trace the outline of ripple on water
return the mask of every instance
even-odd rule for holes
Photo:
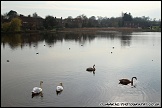
[[[119,92],[116,96],[115,94],[110,101],[111,102],[127,102],[125,103],[130,102],[130,103],[135,102],[139,103],[144,102],[142,103],[146,102],[147,103],[152,102],[156,103],[156,102],[160,103],[160,101],[161,101],[159,96],[157,95],[159,95],[155,90],[154,88],[150,88],[152,87],[148,85],[150,84],[141,84],[141,82],[137,82],[137,83],[136,87],[134,87],[132,88],[131,86],[127,85],[120,85],[118,86]],[[153,96],[155,97],[152,97]]]

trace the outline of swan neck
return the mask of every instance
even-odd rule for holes
[[[132,83],[133,81],[133,76],[131,81]]]
[[[132,77],[131,84],[133,87],[133,78],[135,77]]]
[[[137,79],[135,78],[137,77],[132,77],[132,81],[133,83],[133,78]]]
[[[63,86],[62,82],[61,84],[60,82],[60,86]]]
[[[94,70],[95,69],[95,65],[93,65]]]
[[[131,86],[133,86],[133,82],[131,82]]]
[[[40,83],[40,88],[42,88],[42,83]]]

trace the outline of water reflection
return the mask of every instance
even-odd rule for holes
[[[63,90],[59,91],[56,90],[56,94],[59,95],[63,92]]]
[[[97,32],[95,33],[44,33],[38,34],[40,33],[35,33],[17,34],[2,34],[1,39],[1,43],[3,46],[3,48],[5,48],[5,44],[9,44],[10,48],[14,50],[15,49],[19,47],[22,49],[26,46],[33,47],[38,47],[38,43],[41,42],[45,41],[45,42],[49,47],[53,46],[56,42],[63,42],[64,40],[69,41],[74,41],[79,42],[82,47],[84,45],[86,41],[93,41],[96,37],[99,38],[107,38],[113,40],[116,38],[121,40],[121,46],[130,46],[131,44],[131,40],[130,42],[131,38],[132,40],[131,35],[133,33],[129,32],[114,32],[116,33],[108,32]]]
[[[95,71],[89,71],[88,72],[92,73],[90,72],[94,73],[92,74],[95,75]]]
[[[31,95],[32,99],[34,97],[39,97],[39,96],[43,97],[43,93],[41,91],[40,93],[34,94]]]
[[[133,84],[131,88],[136,88],[137,85],[135,83],[134,86]]]
[[[54,106],[83,107],[87,106],[90,107],[99,106],[99,103],[104,102],[160,102],[161,100],[161,83],[160,79],[161,67],[161,53],[159,49],[161,48],[161,33],[153,33],[149,32],[145,37],[145,33],[130,33],[126,34],[119,32],[109,33],[105,32],[103,33],[99,32],[94,34],[74,33],[40,34],[21,34],[18,36],[13,36],[13,38],[20,38],[18,39],[12,39],[12,35],[3,35],[1,38],[1,59],[1,75],[2,73],[1,82],[1,95],[2,93],[1,100],[2,106],[33,106],[37,107],[42,106]],[[41,94],[32,96],[28,89],[32,87],[31,82],[34,83],[41,79],[46,82],[42,97]],[[136,87],[136,79],[133,85],[134,86],[117,84],[122,76],[128,77],[130,81],[132,76],[138,77],[138,82]],[[57,92],[53,89],[51,82],[57,82],[62,80],[66,85],[66,90],[62,92]],[[96,71],[85,71],[88,66],[92,67],[93,63],[97,64]],[[132,47],[123,49],[121,45],[128,46],[134,46]],[[17,44],[11,44],[12,40],[17,40]],[[123,42],[130,43],[128,44],[120,44]],[[75,87],[72,93],[71,88]],[[5,61],[9,59],[9,63]],[[137,37],[136,34],[140,34]]]
[[[112,40],[116,39],[120,39],[121,43],[121,46],[130,46],[131,45],[132,33],[133,32],[111,32],[107,31],[107,33],[105,30],[104,32],[100,32],[97,34],[101,37],[104,37]]]

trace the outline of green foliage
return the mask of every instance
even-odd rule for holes
[[[38,16],[36,12],[34,14],[33,12],[33,17],[36,18],[38,18]]]
[[[132,21],[133,20],[131,14],[129,13],[130,14],[124,13],[123,20],[124,21]]]
[[[10,23],[6,22],[5,21],[2,25],[2,31],[6,32],[9,31],[10,27]]]
[[[23,26],[24,28],[29,27],[27,28],[40,30],[49,29],[47,30],[57,29],[63,27],[69,28],[88,27],[137,27],[135,28],[140,27],[144,29],[146,29],[150,27],[153,27],[150,29],[161,30],[161,20],[157,21],[155,20],[157,19],[152,20],[148,17],[143,16],[141,17],[132,17],[131,13],[122,13],[122,16],[114,18],[114,17],[109,18],[105,17],[97,16],[98,17],[92,16],[88,18],[87,17],[87,16],[83,14],[78,16],[75,18],[71,17],[73,16],[68,16],[65,20],[61,18],[61,21],[60,19],[49,15],[44,19],[42,18],[42,20],[40,21],[36,18],[41,18],[36,12],[34,13],[33,14],[33,21],[26,22],[26,26],[25,23]],[[16,11],[11,10],[10,12],[6,13],[3,15],[1,15],[2,22],[1,25],[1,30],[6,31],[19,31],[21,28],[21,21],[17,18],[16,18],[18,15]],[[41,24],[41,26],[36,23],[40,22]],[[154,27],[153,26],[157,26],[159,27]],[[30,17],[30,16],[31,15],[27,16]],[[42,24],[43,22],[43,26]],[[8,22],[9,21],[11,22]]]
[[[35,11],[35,13],[33,13],[32,17],[35,18],[42,18],[39,16],[38,15]]]
[[[54,17],[49,15],[47,16],[46,17],[44,21],[44,26],[45,28],[50,30],[54,28],[55,25],[56,27],[56,21]]]
[[[20,31],[22,24],[21,25],[21,20],[18,18],[13,18],[10,23],[9,21],[8,23],[6,22],[2,24],[2,30],[6,32],[10,32],[11,30],[11,32],[16,31]]]
[[[158,30],[156,31],[160,30],[160,26],[152,26],[152,30]]]
[[[22,24],[21,25],[21,20],[18,18],[13,18],[11,21],[10,27],[10,31],[20,31]]]

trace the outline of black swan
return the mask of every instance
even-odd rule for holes
[[[137,81],[137,79],[138,78],[134,77],[133,76],[131,81],[127,79],[120,79],[119,82],[120,80],[119,84],[127,85],[127,84],[131,83],[132,87],[133,85],[133,78],[135,78]]]
[[[95,65],[94,63],[93,68],[91,67],[87,68],[86,71],[95,71],[95,66],[94,68]]]

